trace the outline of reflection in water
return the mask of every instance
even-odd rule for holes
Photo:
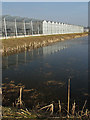
[[[18,67],[18,53],[16,56],[16,67]]]
[[[43,47],[43,55],[47,55],[52,54],[56,52],[60,52],[59,51],[67,48],[68,46],[67,45],[63,45],[63,47],[60,43],[59,41],[59,43],[51,46]]]
[[[87,99],[88,83],[88,41],[87,37],[83,37],[85,38],[81,38],[70,40],[66,40],[62,42],[58,42],[54,44],[44,47],[32,50],[33,51],[27,51],[20,53],[14,55],[8,56],[3,57],[3,74],[2,79],[3,77],[3,82],[15,81],[16,84],[20,83],[20,82],[30,89],[34,88],[38,90],[39,92],[43,94],[44,98],[42,98],[46,101],[60,100],[64,102],[67,101],[67,81],[70,76],[72,77],[71,80],[71,97],[76,100],[80,102],[81,100],[84,101]],[[8,79],[8,80],[6,79],[7,77]]]
[[[69,45],[65,44],[61,44],[60,42],[57,44],[53,44],[55,45],[48,46],[41,48],[36,49],[31,51],[25,51],[23,55],[22,53],[16,54],[11,56],[3,57],[3,66],[4,70],[6,68],[8,68],[8,66],[16,65],[17,68],[18,66],[20,61],[21,62],[22,60],[22,63],[26,63],[30,61],[32,61],[36,56],[38,59],[38,56],[44,56],[48,55],[53,54],[60,51],[61,50],[63,50],[69,47]],[[12,58],[16,57],[16,59],[14,59]],[[12,60],[12,63],[11,61]]]
[[[25,64],[27,59],[27,57],[26,59],[27,55],[27,52],[25,50]]]
[[[8,57],[10,56],[6,56],[4,60],[1,62],[4,62],[5,69],[6,67],[8,70]]]

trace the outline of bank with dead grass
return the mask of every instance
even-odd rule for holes
[[[88,35],[88,33],[74,33],[72,34],[63,34],[51,35],[37,36],[33,36],[22,38],[17,38],[3,39],[2,42],[2,50],[1,50],[3,55],[8,55],[23,51],[27,50],[31,50],[37,48],[45,46],[52,44],[56,42],[62,41],[75,38],[83,37]]]

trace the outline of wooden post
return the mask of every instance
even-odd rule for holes
[[[59,105],[59,111],[61,114],[61,107],[60,100],[58,101]]]
[[[26,37],[26,31],[25,20],[23,21],[24,23],[24,34]]]
[[[69,114],[69,110],[70,102],[70,78],[68,81],[68,110],[67,110]]]
[[[15,34],[17,38],[17,29],[16,18],[15,20]]]
[[[20,108],[22,105],[22,86],[20,89]]]
[[[7,38],[7,33],[6,22],[5,17],[4,19],[4,23],[5,35],[6,40]]]

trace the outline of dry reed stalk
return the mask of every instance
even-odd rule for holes
[[[52,104],[45,106],[40,109],[41,110],[43,110],[44,109],[52,106]]]
[[[85,114],[87,117],[88,115],[88,109],[86,109]]]
[[[75,104],[76,104],[74,100],[74,103],[72,107],[72,115],[76,114],[75,113]]]
[[[27,110],[19,109],[25,113],[28,113],[26,114],[31,115],[31,113]]]
[[[54,110],[54,105],[52,103],[51,107],[50,112],[51,110],[51,116],[53,114]]]
[[[22,87],[20,87],[20,94],[18,99],[17,102],[15,101],[16,106],[20,105],[20,108],[23,104],[22,99]]]
[[[68,109],[67,110],[69,114],[69,112],[70,100],[70,78],[68,81]]]
[[[46,107],[48,111],[50,108],[51,114],[53,114],[54,108],[53,102],[52,104],[42,107],[40,110],[46,109]]]
[[[84,108],[85,108],[87,101],[86,99],[85,102],[81,111],[81,116],[82,116]]]
[[[25,42],[25,52],[27,50],[27,46]]]
[[[61,107],[60,100],[58,100],[59,106],[59,111],[61,114]]]
[[[20,89],[20,108],[22,105],[22,86]]]

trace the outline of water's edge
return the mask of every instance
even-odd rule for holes
[[[56,35],[42,36],[35,37],[21,38],[15,38],[17,39],[13,38],[13,39],[2,40],[2,46],[3,46],[1,51],[3,56],[5,55],[9,55],[24,51],[29,50],[29,51],[33,49],[38,48],[45,46],[47,46],[53,43],[60,42],[58,41],[63,41],[67,39],[67,40],[69,39],[83,37],[89,35],[86,33],[79,33],[75,34],[76,33],[72,34],[66,34],[62,35],[64,34]]]

